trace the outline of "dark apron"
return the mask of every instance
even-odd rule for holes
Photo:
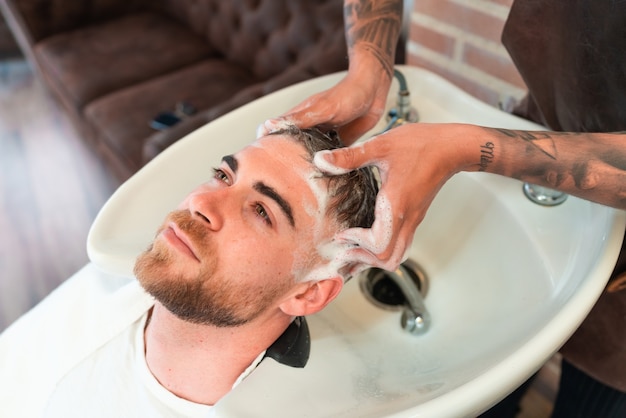
[[[515,0],[502,34],[502,40],[529,89],[529,94],[514,113],[547,126],[553,130],[577,132],[607,132],[626,131],[626,2],[615,0]],[[626,274],[626,246],[622,245],[620,257],[607,287],[587,318],[561,350],[563,357],[589,375],[611,387],[626,392]]]

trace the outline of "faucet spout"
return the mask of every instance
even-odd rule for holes
[[[402,329],[413,335],[419,335],[424,333],[429,329],[431,322],[431,316],[424,304],[424,300],[427,290],[428,283],[425,273],[417,263],[409,258],[394,271],[388,271],[377,268],[372,268],[364,272],[360,282],[361,288],[367,298],[376,305],[384,309],[402,309],[401,324]]]
[[[400,265],[391,277],[402,291],[406,299],[406,304],[401,317],[401,325],[404,330],[414,335],[419,335],[425,333],[431,325],[431,317],[424,303],[423,296],[420,290],[412,279],[405,265]]]

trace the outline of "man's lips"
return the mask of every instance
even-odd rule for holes
[[[170,224],[168,227],[163,230],[162,234],[165,239],[173,246],[182,252],[193,258],[197,261],[200,261],[194,252],[190,242],[187,236],[174,224]]]

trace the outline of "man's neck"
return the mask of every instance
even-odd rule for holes
[[[259,319],[251,323],[236,327],[217,327],[190,323],[179,319],[157,302],[152,311],[144,333],[146,361],[150,370],[161,385],[179,397],[201,404],[213,405],[230,390],[237,379],[261,352],[274,342],[289,325],[289,317]]]

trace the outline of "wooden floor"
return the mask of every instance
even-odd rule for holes
[[[116,183],[99,161],[83,145],[68,120],[35,77],[27,64],[22,59],[0,60],[0,322],[0,331],[35,304],[88,261],[86,253],[86,239],[89,227],[99,209],[116,187]]]
[[[119,184],[96,157],[86,148],[56,103],[33,75],[28,65],[22,59],[0,60],[0,331],[33,306],[88,261],[85,242],[89,228],[99,209]],[[518,418],[546,418],[550,415],[560,372],[559,360],[556,355],[544,366],[523,400]]]

